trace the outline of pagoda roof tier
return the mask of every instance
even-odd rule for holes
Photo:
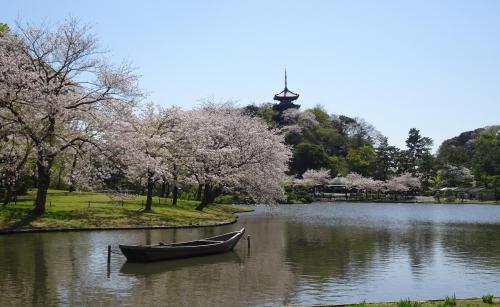
[[[299,96],[299,94],[294,93],[286,88],[283,91],[277,94],[275,94],[274,99],[275,100],[281,101],[284,100],[291,101],[296,100]]]
[[[282,101],[291,101],[289,102],[296,100],[299,96],[299,94],[297,94],[287,89],[287,77],[286,68],[285,70],[285,86],[283,91],[277,94],[275,94],[274,99],[281,102]]]

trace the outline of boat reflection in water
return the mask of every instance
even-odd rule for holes
[[[199,257],[181,259],[177,259],[169,261],[164,261],[149,263],[143,263],[125,262],[121,268],[119,273],[126,275],[145,276],[180,271],[184,269],[202,269],[207,266],[218,265],[241,264],[242,260],[237,252],[232,251],[227,253],[210,255],[201,258]]]

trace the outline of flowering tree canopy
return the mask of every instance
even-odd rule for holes
[[[440,177],[441,181],[441,186],[446,187],[469,186],[473,183],[474,178],[470,170],[463,166],[455,166],[450,164],[446,164],[438,173]]]
[[[102,53],[97,46],[97,40],[90,32],[89,27],[81,25],[73,18],[52,31],[45,28],[27,25],[19,27],[17,33],[8,32],[0,37],[0,113],[4,122],[10,125],[15,125],[33,143],[38,175],[38,190],[35,205],[35,214],[45,213],[45,204],[51,169],[55,158],[62,152],[70,148],[77,150],[81,143],[96,144],[96,140],[105,128],[104,124],[112,122],[111,117],[127,108],[133,107],[135,101],[141,94],[137,85],[137,78],[128,64],[114,67],[102,59]]]
[[[420,188],[421,187],[421,183],[419,178],[415,176],[410,173],[405,173],[401,175],[391,179],[386,182],[386,188],[388,191],[399,192],[403,192],[415,190]]]
[[[346,176],[348,189],[354,189],[375,192],[373,191],[377,191],[404,192],[417,189],[421,187],[420,179],[416,177],[409,173],[406,173],[399,176],[386,181],[373,180],[372,178],[368,178],[356,173],[351,173]]]
[[[120,124],[116,124],[114,128],[109,130],[107,138],[109,143],[117,152],[117,157],[121,164],[124,172],[130,180],[141,183],[146,186],[147,190],[146,211],[151,210],[153,189],[156,182],[171,175],[176,161],[174,161],[174,148],[180,144],[176,143],[174,136],[177,132],[181,123],[180,121],[179,112],[176,108],[166,109],[156,106],[152,103],[147,105],[142,112],[135,114],[130,114],[121,120]]]
[[[330,184],[330,183],[332,179],[328,170],[324,169],[316,170],[309,169],[311,170],[307,170],[302,176],[302,179],[297,180],[295,184],[307,186],[326,185]]]
[[[346,187],[349,189],[365,190],[369,184],[368,180],[372,180],[369,178],[363,177],[363,176],[357,173],[349,173],[346,177]]]
[[[189,141],[191,149],[191,160],[188,166],[193,177],[204,186],[203,198],[197,209],[201,210],[223,192],[244,191],[257,202],[272,202],[283,197],[283,189],[281,184],[286,178],[285,173],[291,153],[290,149],[284,144],[283,136],[275,129],[269,129],[264,121],[258,118],[248,116],[241,110],[229,103],[221,104],[216,104],[208,102],[195,110],[190,112],[188,117],[189,125]]]
[[[10,130],[9,128],[2,124],[0,118],[0,184],[6,188],[5,198],[4,196],[3,206],[6,206],[9,202],[11,198],[13,190],[16,188],[17,182],[21,174],[25,169],[25,165],[32,152],[32,146],[30,139],[15,131]]]

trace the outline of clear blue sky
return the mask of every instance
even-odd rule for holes
[[[500,1],[290,1],[94,1],[29,1],[3,1],[0,11],[0,21],[10,24],[19,18],[27,22],[56,24],[71,15],[93,25],[103,47],[109,49],[114,60],[127,59],[133,62],[142,78],[141,86],[150,93],[149,100],[165,105],[179,105],[189,109],[202,98],[213,97],[218,100],[233,99],[242,105],[272,101],[273,95],[283,89],[283,70],[287,67],[289,88],[301,95],[298,102],[305,108],[321,104],[331,113],[362,117],[386,135],[392,144],[403,147],[409,129],[416,126],[423,135],[433,138],[436,144],[463,131],[494,124],[500,124]]]

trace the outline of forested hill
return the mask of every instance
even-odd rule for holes
[[[373,126],[362,119],[339,115],[328,114],[322,107],[318,106],[310,109],[302,110],[297,106],[286,109],[280,108],[280,104],[266,103],[258,106],[252,105],[245,107],[248,113],[263,118],[270,126],[281,128],[286,135],[286,142],[293,147],[293,155],[290,165],[290,175],[300,177],[307,169],[327,169],[332,176],[355,173],[378,180],[386,180],[405,173],[411,173],[420,177],[424,188],[436,188],[446,186],[467,186],[473,184],[474,178],[479,185],[487,177],[500,176],[500,126],[492,126],[465,132],[454,138],[447,140],[440,146],[437,154],[433,155],[430,150],[433,143],[431,138],[422,136],[417,128],[410,129],[406,143],[407,147],[402,149],[389,145],[387,139]]]
[[[266,103],[258,106],[253,105],[245,107],[249,113],[263,118],[270,126],[282,128],[286,135],[286,140],[288,144],[293,146],[293,156],[290,165],[290,174],[299,177],[308,169],[328,169],[332,176],[343,175],[353,172],[379,180],[385,180],[395,175],[409,172],[414,173],[419,169],[426,172],[431,168],[429,164],[433,161],[430,153],[431,139],[420,135],[418,129],[411,129],[407,140],[408,150],[403,150],[389,145],[387,139],[372,125],[360,118],[353,118],[343,115],[330,115],[320,106],[301,111],[298,107],[293,107],[283,110],[278,104]]]
[[[456,166],[465,167],[471,170],[477,178],[481,176],[489,176],[500,175],[500,125],[495,125],[464,132],[457,136],[450,139],[446,140],[441,144],[437,153],[437,160],[442,166],[447,164]]]

